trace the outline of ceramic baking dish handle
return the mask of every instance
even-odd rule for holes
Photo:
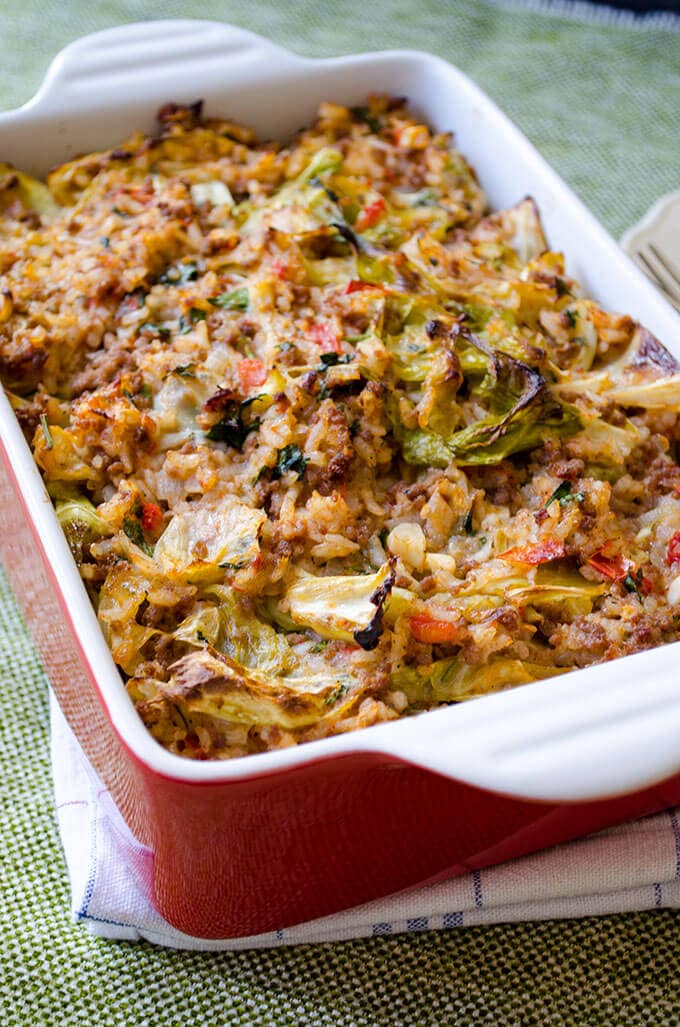
[[[390,751],[404,760],[486,789],[540,801],[589,801],[624,794],[665,780],[680,770],[680,642],[615,662],[600,665],[449,708],[434,717],[409,718],[394,725]]]
[[[52,62],[40,88],[27,107],[72,112],[105,106],[134,103],[141,95],[170,97],[185,100],[204,95],[229,70],[229,78],[233,81],[235,68],[245,71],[248,67],[269,62],[277,67],[302,60],[271,42],[247,30],[217,22],[197,20],[158,20],[120,26],[86,36],[65,47]],[[192,97],[177,97],[178,88],[185,89],[187,81],[191,83]]]

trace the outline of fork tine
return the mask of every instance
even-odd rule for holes
[[[639,262],[644,268],[648,276],[676,308],[680,311],[680,287],[676,286],[672,277],[669,283],[660,272],[659,267],[654,265],[643,249],[639,249],[635,255]],[[650,250],[650,256],[655,256]]]
[[[651,241],[648,244],[650,250],[659,262],[664,268],[675,284],[680,285],[680,272],[672,266],[668,260]]]
[[[655,285],[665,291],[666,291],[666,287],[664,283],[657,273],[652,265],[647,258],[644,252],[641,250],[636,252],[636,256],[640,262],[644,265],[649,277],[653,280]]]

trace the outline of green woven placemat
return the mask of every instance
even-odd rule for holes
[[[662,912],[580,921],[489,927],[286,950],[225,954],[177,953],[92,939],[68,918],[68,884],[56,829],[50,785],[45,678],[5,581],[0,573],[0,1009],[3,1027],[73,1024],[186,1024],[463,1025],[680,1024],[680,921],[675,913]],[[201,0],[155,4],[148,0],[53,0],[7,5],[0,15],[0,107],[15,106],[31,96],[52,54],[76,36],[117,23],[151,17],[210,17],[245,25],[303,53],[320,55],[399,46],[417,47],[439,53],[469,72],[511,115],[616,236],[637,219],[658,196],[680,186],[677,149],[680,132],[680,34],[658,28],[583,23],[577,19],[487,3],[393,0],[291,3]]]

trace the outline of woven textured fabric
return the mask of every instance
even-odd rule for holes
[[[488,3],[483,0],[364,0],[196,0],[100,0],[99,4],[80,0],[31,0],[3,6],[0,106],[13,106],[30,98],[55,51],[75,37],[119,22],[164,17],[200,17],[232,22],[261,33],[304,55],[324,56],[363,50],[405,47],[435,52],[469,73],[512,118],[617,238],[661,195],[678,187],[680,122],[680,16],[664,15],[642,20],[590,6],[594,23],[586,24],[577,17],[589,5],[558,2],[548,8],[555,13],[538,14],[539,4]]]
[[[666,911],[592,920],[490,927],[275,951],[212,954],[180,953],[94,940],[68,918],[68,882],[57,836],[49,771],[46,681],[6,584],[0,577],[0,885],[0,1006],[4,1027],[52,1025],[211,1024],[436,1025],[680,1024],[680,918]],[[0,107],[24,102],[34,90],[52,55],[75,36],[113,24],[151,17],[211,17],[244,25],[300,52],[319,55],[398,46],[419,47],[441,54],[471,74],[510,114],[616,236],[637,219],[658,196],[680,186],[677,147],[680,130],[680,36],[671,20],[640,26],[610,18],[588,24],[579,19],[585,5],[544,14],[528,6],[436,0],[376,0],[370,5],[354,0],[299,2],[102,0],[97,4],[79,0],[4,5],[1,15]]]

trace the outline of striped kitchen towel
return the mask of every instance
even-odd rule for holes
[[[53,697],[51,701],[51,753],[59,826],[69,871],[74,919],[84,922],[92,934],[107,938],[132,941],[141,939],[172,948],[206,950],[261,948],[504,922],[591,916],[663,907],[680,908],[680,809],[659,814],[495,867],[383,899],[281,931],[241,939],[205,940],[193,938],[173,928],[158,914],[151,901],[152,852],[133,837],[107,791],[85,757]]]

